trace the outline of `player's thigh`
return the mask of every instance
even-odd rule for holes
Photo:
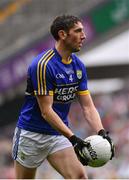
[[[52,154],[47,157],[49,158],[47,158],[50,164],[65,178],[76,178],[74,179],[78,178],[79,179],[88,177],[86,175],[86,171],[82,164],[79,162],[73,148],[72,147],[68,147],[68,148],[63,149]]]
[[[23,166],[19,163],[16,161],[14,161],[14,165],[15,171],[16,179],[34,179],[36,171],[36,168],[28,168]]]

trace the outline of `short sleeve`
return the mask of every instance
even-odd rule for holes
[[[30,75],[33,86],[34,91],[34,95],[53,95],[53,87],[54,89],[52,74],[51,69],[49,65],[49,60],[52,58],[53,54],[54,56],[53,51],[51,51],[47,54],[49,55],[44,56],[47,58],[40,58],[42,59],[37,61],[39,62],[32,64],[30,71]]]

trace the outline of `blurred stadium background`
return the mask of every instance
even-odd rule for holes
[[[46,48],[53,46],[54,42],[49,33],[49,26],[54,17],[60,14],[66,13],[76,15],[82,18],[86,29],[87,39],[83,48],[78,54],[86,66],[87,68],[89,80],[89,88],[104,125],[106,129],[110,131],[116,145],[116,157],[106,165],[100,168],[93,168],[87,167],[89,176],[92,179],[112,179],[129,178],[129,1],[127,0],[43,0],[0,0],[0,178],[14,179],[15,177],[13,167],[13,162],[11,156],[11,152],[12,138],[19,111],[22,105],[26,83],[26,75],[27,67],[33,57]],[[76,101],[72,106],[69,114],[70,118],[71,127],[76,134],[83,138],[87,137],[93,133],[89,126],[84,121],[79,104]],[[53,170],[47,162],[47,161],[39,167],[36,178],[63,178]]]

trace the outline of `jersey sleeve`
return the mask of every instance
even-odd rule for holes
[[[46,54],[46,60],[45,58],[40,60],[31,67],[31,70],[30,75],[33,86],[34,95],[53,95],[53,87],[54,89],[52,74],[51,69],[49,65],[49,60],[52,58],[53,54],[52,52],[49,52],[47,56]]]
[[[79,95],[86,95],[90,93],[88,89],[88,84],[87,80],[88,82],[87,77],[86,67],[82,64],[82,71],[78,72],[77,76],[79,76],[79,72],[80,74],[80,78],[82,75],[82,78],[80,79],[78,92],[76,93]]]

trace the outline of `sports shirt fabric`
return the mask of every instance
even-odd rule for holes
[[[72,54],[68,63],[64,60],[62,58],[59,54],[55,48],[43,52],[34,58],[28,69],[27,78],[27,86],[25,96],[25,102],[21,110],[18,121],[17,126],[18,127],[29,131],[48,134],[53,135],[60,135],[60,133],[55,130],[42,116],[39,107],[36,96],[39,95],[43,95],[47,96],[48,95],[53,96],[53,104],[52,109],[57,113],[64,123],[68,126],[68,113],[70,108],[71,102],[75,100],[78,94],[83,95],[89,94],[87,83],[87,78],[86,69],[84,65],[74,53]]]

